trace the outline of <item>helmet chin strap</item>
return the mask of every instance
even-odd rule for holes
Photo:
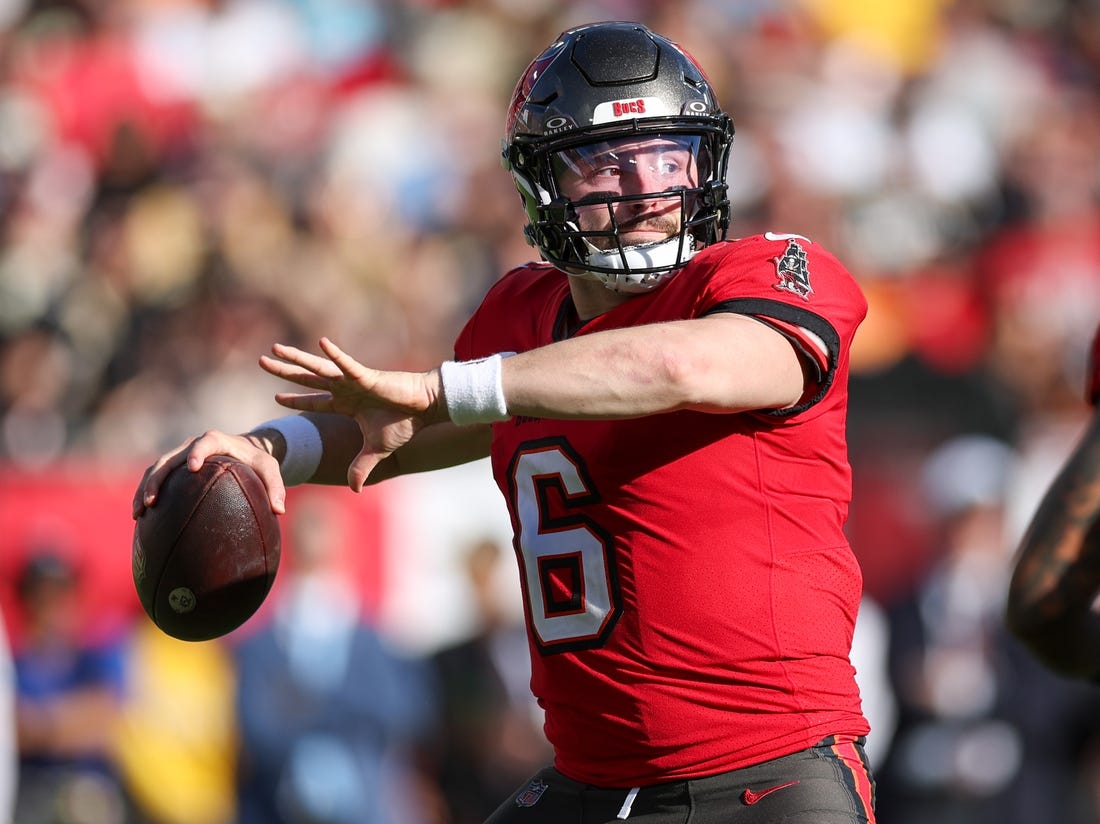
[[[683,243],[685,248],[681,257],[679,235],[663,241],[622,247],[622,252],[599,249],[586,240],[584,242],[589,251],[586,262],[593,266],[616,271],[607,272],[601,271],[584,273],[613,291],[633,293],[650,291],[676,273],[674,267],[687,261],[696,253],[694,236],[686,233]]]

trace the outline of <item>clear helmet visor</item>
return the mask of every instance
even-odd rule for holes
[[[653,136],[628,135],[623,138],[575,146],[553,153],[551,166],[558,194],[575,202],[587,199],[658,193],[670,189],[693,188],[712,171],[711,157],[700,157],[703,142],[697,135],[674,134]]]
[[[709,176],[712,164],[707,152],[703,151],[704,140],[694,135],[667,135],[641,137],[632,135],[560,150],[551,157],[551,165],[557,193],[576,203],[588,200],[657,193],[671,190],[695,188]]]
[[[662,241],[680,233],[697,210],[700,182],[707,180],[713,165],[704,141],[697,135],[632,135],[558,150],[551,158],[554,193],[574,206],[578,229],[597,248],[605,249],[620,245],[639,246]]]

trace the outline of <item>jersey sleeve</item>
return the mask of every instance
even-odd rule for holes
[[[846,268],[824,248],[799,235],[769,233],[739,241],[726,247],[710,261],[705,288],[700,292],[699,316],[727,312],[749,315],[769,325],[789,340],[804,362],[810,379],[805,395],[793,408],[766,413],[786,417],[802,412],[818,403],[827,393],[842,366],[847,367],[848,353],[858,327],[866,315],[867,302],[860,288]]]
[[[554,302],[567,287],[564,274],[555,279],[550,273],[554,271],[545,265],[535,263],[518,267],[508,272],[492,285],[459,334],[455,343],[455,356],[457,360],[466,361],[504,352],[522,352],[544,343],[540,338],[552,317]]]

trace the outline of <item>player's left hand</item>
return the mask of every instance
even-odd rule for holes
[[[322,338],[320,344],[324,357],[282,344],[273,345],[272,356],[263,355],[260,360],[261,367],[271,374],[317,392],[277,393],[274,398],[280,405],[300,411],[342,414],[356,419],[363,436],[363,448],[350,465],[348,475],[349,486],[358,493],[376,465],[406,443],[424,426],[448,419],[438,369],[423,373],[376,370],[363,365],[342,350],[328,338]]]

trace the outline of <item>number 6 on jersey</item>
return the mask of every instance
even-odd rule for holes
[[[583,513],[583,509],[600,499],[580,459],[564,438],[554,438],[525,444],[514,456],[509,473],[513,509],[518,523],[514,524],[520,554],[521,578],[527,611],[538,646],[543,653],[571,651],[601,646],[622,612],[611,535]]]

